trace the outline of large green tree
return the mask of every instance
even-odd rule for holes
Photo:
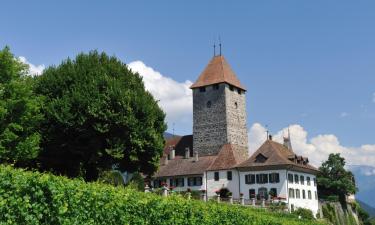
[[[166,129],[165,115],[151,94],[146,91],[141,77],[137,73],[133,73],[127,66],[115,57],[110,57],[103,53],[93,51],[87,54],[79,54],[74,60],[68,59],[64,61],[58,66],[53,66],[46,69],[38,79],[36,92],[45,96],[45,106],[43,110],[46,119],[42,126],[43,136],[42,146],[43,150],[40,156],[41,168],[50,170],[73,177],[82,175],[88,181],[97,180],[99,170],[107,170],[116,164],[120,170],[135,171],[151,174],[157,169],[164,144],[163,134]]]
[[[319,195],[328,197],[333,195],[338,196],[341,202],[345,202],[347,195],[356,193],[356,188],[354,176],[352,172],[345,170],[345,158],[341,157],[339,153],[335,154],[331,153],[329,156],[328,160],[323,163],[319,169],[320,171],[317,178],[318,184]]]
[[[40,149],[39,146],[41,137],[38,131],[39,122],[43,119],[40,109],[42,102],[41,98],[35,95],[32,90],[33,82],[32,77],[28,76],[28,66],[22,63],[11,53],[9,48],[5,47],[0,53],[0,163],[10,163],[21,166],[27,166],[37,157]]]

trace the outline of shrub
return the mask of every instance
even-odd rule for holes
[[[164,225],[171,224],[175,225],[184,224],[189,225],[201,224],[214,225],[218,224],[227,225],[269,225],[273,224],[280,225],[286,224],[291,225],[301,224],[301,221],[291,215],[278,213],[272,213],[247,207],[237,206],[227,204],[207,203],[201,201],[189,200],[176,196],[164,198],[151,193],[145,193],[126,188],[117,188],[113,186],[100,183],[86,183],[81,180],[71,180],[67,178],[33,172],[27,172],[7,166],[0,166],[0,224],[119,224],[130,224],[134,225],[153,224]],[[303,221],[304,225],[321,224],[316,221]]]
[[[304,208],[299,208],[295,210],[294,211],[292,214],[299,216],[303,219],[313,220],[314,218],[312,211],[308,209]]]

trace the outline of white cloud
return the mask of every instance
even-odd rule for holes
[[[341,118],[344,118],[349,116],[349,113],[345,112],[341,112],[340,115]]]
[[[366,165],[371,166],[375,165],[375,145],[364,145],[357,147],[350,147],[341,145],[338,138],[332,134],[326,134],[318,135],[309,139],[307,131],[301,126],[297,124],[289,126],[293,150],[296,154],[308,157],[311,163],[316,166],[320,166],[323,161],[327,160],[329,153],[340,153],[345,158],[348,165]],[[253,140],[256,145],[250,145],[250,153],[253,153],[265,139],[265,128],[256,122],[251,128],[249,134],[249,140]],[[287,128],[284,128],[274,135],[273,139],[278,142],[282,143],[284,134],[287,134]],[[264,135],[259,135],[262,131]]]
[[[192,81],[187,80],[184,82],[178,82],[172,79],[161,74],[161,73],[146,65],[141,61],[135,61],[128,64],[128,66],[132,71],[137,72],[142,76],[145,84],[145,87],[159,102],[160,107],[165,111],[167,115],[166,117],[168,125],[169,130],[171,131],[173,125],[171,124],[175,123],[176,131],[184,129],[185,131],[187,126],[191,129],[192,119],[192,91],[188,88],[192,85]]]
[[[22,61],[20,62],[27,64],[29,67],[29,71],[30,75],[34,76],[35,75],[40,75],[43,71],[45,69],[45,65],[44,64],[40,65],[35,65],[29,62],[25,57],[21,56],[17,58],[20,60],[18,61]]]

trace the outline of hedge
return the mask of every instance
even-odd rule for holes
[[[143,193],[135,190],[111,186],[99,183],[86,183],[79,179],[72,180],[67,178],[36,172],[25,171],[7,166],[0,166],[0,224],[123,224],[140,225],[149,224],[162,225],[166,224],[175,225],[183,224],[228,225],[244,224],[255,225],[281,225],[286,224],[290,225],[299,224],[309,225],[322,224],[316,221],[299,220],[291,215],[267,212],[263,210],[225,204],[207,203],[195,200],[189,200],[176,196],[164,198],[151,193]]]

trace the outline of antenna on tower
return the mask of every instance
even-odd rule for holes
[[[174,138],[175,134],[175,124],[173,121],[172,126],[172,135]]]
[[[221,38],[219,34],[219,54],[221,57],[222,53],[222,49]]]
[[[266,140],[269,140],[269,134],[268,125],[265,125],[266,131]]]
[[[216,55],[216,46],[215,41],[213,46],[214,52],[214,58]]]

